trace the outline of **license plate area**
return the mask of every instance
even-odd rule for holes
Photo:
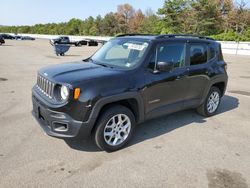
[[[38,105],[37,110],[38,114],[38,118],[44,121],[45,121],[45,119],[42,113],[41,114],[41,109]]]
[[[42,106],[39,105],[35,98],[34,97],[33,106],[33,110],[35,114],[36,117],[40,120],[46,121],[45,118],[45,114]]]

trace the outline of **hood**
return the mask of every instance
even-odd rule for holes
[[[76,83],[80,81],[93,79],[95,78],[99,78],[107,76],[118,75],[120,72],[120,70],[114,69],[109,67],[105,67],[89,62],[80,61],[78,62],[74,62],[50,66],[43,68],[38,71],[40,75],[58,83],[65,83],[72,84]]]

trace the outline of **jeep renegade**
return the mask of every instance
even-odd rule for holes
[[[220,44],[211,38],[193,35],[147,35],[130,34],[118,36],[110,40],[91,57],[82,61],[50,66],[38,71],[37,82],[32,91],[33,115],[47,134],[56,137],[65,138],[78,136],[82,138],[92,135],[98,147],[107,151],[114,151],[120,149],[131,139],[137,124],[153,118],[190,108],[195,109],[202,115],[207,117],[215,114],[221,102],[221,98],[225,92],[228,78],[226,70],[227,66],[223,59]]]

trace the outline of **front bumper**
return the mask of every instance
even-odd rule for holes
[[[46,133],[50,136],[61,138],[72,138],[80,136],[78,137],[84,138],[88,137],[91,133],[92,128],[94,124],[94,120],[90,119],[89,121],[85,122],[75,120],[67,114],[62,112],[55,111],[53,108],[53,110],[45,104],[41,102],[35,94],[34,91],[32,95],[33,108],[32,113],[35,118]]]

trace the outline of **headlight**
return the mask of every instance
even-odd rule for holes
[[[61,86],[60,92],[62,100],[64,100],[64,101],[68,99],[69,94],[69,90],[68,87],[64,86]]]

